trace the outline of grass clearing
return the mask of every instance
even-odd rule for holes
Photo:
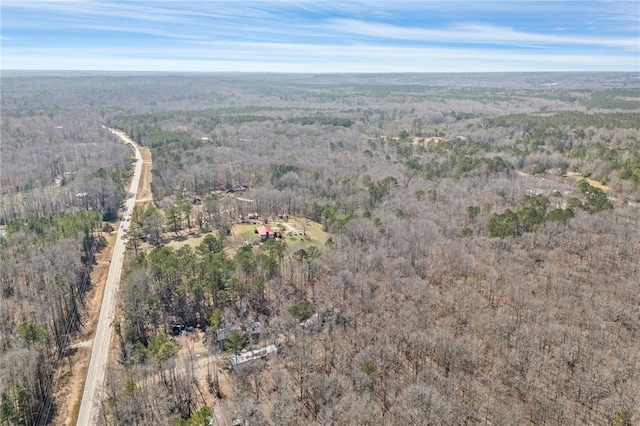
[[[584,179],[592,186],[600,189],[603,191],[609,191],[610,187],[603,184],[602,183],[592,179],[584,177],[580,173],[574,172],[567,172],[566,175],[576,180],[577,181]]]
[[[210,233],[189,234],[172,240],[168,242],[165,246],[177,250],[189,244],[193,249],[200,244],[208,234],[212,234],[217,237],[217,232],[208,232]]]
[[[322,225],[305,218],[301,218],[289,217],[289,219],[276,221],[269,219],[268,224],[273,230],[281,235],[289,248],[312,244],[320,246],[324,246],[330,235],[322,230]],[[261,225],[258,223],[244,223],[242,224],[236,224],[232,226],[231,246],[237,248],[244,244],[245,240],[254,243],[260,239],[254,229]],[[305,235],[288,235],[289,231],[303,230]]]
[[[258,235],[255,231],[258,225],[252,224],[237,224],[233,225],[231,229],[232,235],[230,239],[235,247],[239,247],[246,241],[251,241],[252,243],[259,239]]]
[[[329,238],[330,237],[329,233],[323,231],[323,226],[320,224],[312,221],[308,221],[305,232],[308,237],[317,244],[324,246]]]

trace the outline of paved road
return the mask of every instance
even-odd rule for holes
[[[104,395],[103,389],[112,330],[111,326],[114,318],[118,290],[123,264],[125,247],[124,232],[128,229],[130,222],[125,220],[121,222],[111,258],[111,262],[104,292],[96,333],[93,340],[91,357],[87,375],[77,422],[78,426],[94,425],[98,423],[98,419],[100,403]],[[142,170],[142,156],[133,141],[122,132],[114,129],[108,129],[135,150],[136,163],[129,193],[137,194],[138,187]],[[135,196],[126,199],[126,208],[125,217],[130,217],[132,211],[135,204]]]

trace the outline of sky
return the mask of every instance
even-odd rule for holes
[[[305,1],[125,0],[0,0],[0,70],[99,70],[110,71],[279,72],[324,73],[571,71],[623,71],[640,72],[640,2],[636,0],[604,1],[398,1],[319,0]]]

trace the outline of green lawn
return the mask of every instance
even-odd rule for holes
[[[232,227],[232,235],[231,239],[234,241],[234,245],[239,246],[243,244],[247,241],[255,242],[259,237],[257,233],[255,233],[256,225],[250,224],[237,224]]]
[[[330,235],[322,230],[322,225],[318,223],[312,221],[308,221],[306,228],[306,236],[308,237],[319,246],[324,246],[328,239],[329,239]]]
[[[286,219],[286,223],[297,229],[305,231],[305,235],[299,236],[287,236],[288,228],[280,222],[270,221],[269,226],[273,229],[280,228],[279,232],[283,235],[284,239],[289,247],[305,246],[311,244],[319,246],[324,246],[330,235],[322,230],[322,225],[312,221],[301,218],[290,218]],[[255,232],[257,225],[251,224],[237,224],[232,227],[231,246],[236,249],[242,245],[246,241],[256,242],[259,236]]]

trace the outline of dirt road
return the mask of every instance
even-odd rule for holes
[[[92,343],[92,351],[77,421],[77,425],[89,425],[98,423],[98,418],[100,402],[103,396],[103,389],[112,330],[111,325],[114,317],[118,290],[123,266],[125,246],[124,233],[130,225],[129,221],[123,220],[119,228],[113,251],[95,336]],[[143,158],[136,144],[121,131],[110,129],[113,133],[126,143],[130,144],[135,150],[136,164],[129,192],[137,195],[142,173]],[[135,204],[136,196],[126,199],[126,211],[125,216],[129,216]]]

